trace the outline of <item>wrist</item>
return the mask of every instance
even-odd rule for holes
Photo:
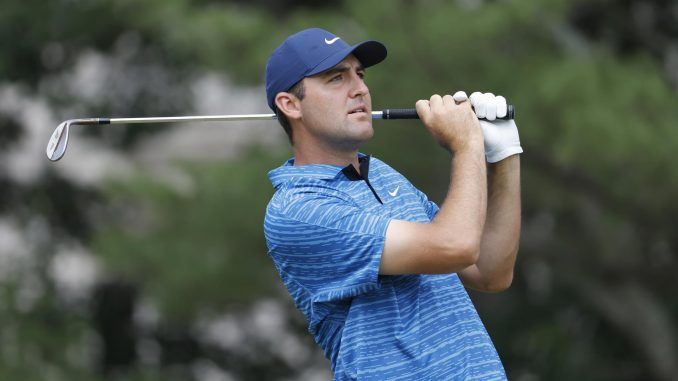
[[[520,145],[514,145],[516,146],[504,147],[493,150],[485,150],[485,156],[488,163],[497,163],[502,161],[510,157],[516,156],[524,151]]]
[[[461,144],[457,144],[454,146],[450,146],[450,150],[456,153],[462,153],[469,152],[485,154],[485,150],[484,143],[482,135],[478,135],[468,139],[468,140]]]
[[[474,144],[465,144],[467,145],[459,146],[451,150],[455,157],[459,156],[478,157],[485,161],[485,154],[484,149],[482,145]]]
[[[489,161],[487,166],[489,171],[496,172],[500,172],[509,170],[513,170],[519,168],[520,164],[520,154],[514,154],[503,159],[499,161],[494,162],[490,163]]]

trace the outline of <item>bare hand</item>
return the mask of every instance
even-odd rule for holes
[[[476,149],[483,150],[483,137],[481,127],[469,101],[465,100],[457,104],[451,95],[442,96],[435,94],[428,100],[419,100],[416,104],[416,109],[419,116],[428,130],[438,142],[442,146],[448,150],[456,152],[469,149]]]

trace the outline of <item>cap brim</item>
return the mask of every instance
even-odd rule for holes
[[[369,40],[346,48],[330,56],[323,61],[309,72],[306,76],[310,76],[318,74],[328,70],[332,68],[345,59],[348,55],[352,54],[360,61],[364,68],[370,67],[379,63],[385,59],[387,55],[386,47],[382,43],[373,40]]]

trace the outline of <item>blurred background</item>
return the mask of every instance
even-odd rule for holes
[[[330,380],[329,363],[315,346],[268,258],[262,232],[264,209],[273,191],[266,174],[291,155],[284,133],[276,122],[73,127],[68,154],[58,163],[48,162],[43,149],[59,121],[76,117],[268,113],[263,85],[265,63],[271,51],[289,34],[314,25],[331,30],[350,43],[377,38],[389,48],[388,60],[366,72],[375,109],[413,106],[415,101],[435,93],[493,91],[515,104],[523,148],[523,229],[514,285],[502,294],[471,294],[512,380],[676,380],[678,372],[678,302],[675,278],[678,268],[678,173],[670,159],[678,149],[678,2],[672,1],[456,0],[324,0],[222,0],[4,0],[0,10],[0,380]],[[362,150],[390,163],[437,202],[442,202],[449,178],[449,159],[416,121],[376,121],[374,140]]]

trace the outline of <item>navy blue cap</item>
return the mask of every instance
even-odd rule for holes
[[[335,35],[325,30],[318,28],[310,28],[289,36],[271,55],[266,66],[266,89],[268,106],[275,111],[275,97],[278,93],[287,91],[303,78],[321,73],[334,67],[350,54],[354,55],[365,68],[377,64],[386,58],[387,51],[384,45],[377,41],[367,41],[351,46]]]

